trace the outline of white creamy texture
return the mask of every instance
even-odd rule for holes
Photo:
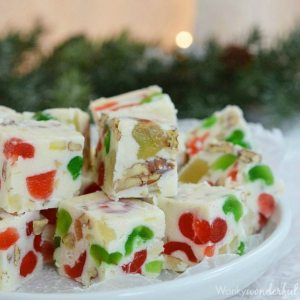
[[[43,122],[31,121],[24,121],[12,125],[0,126],[0,168],[5,170],[6,174],[1,176],[2,186],[0,192],[0,199],[1,207],[7,211],[21,213],[27,211],[56,207],[60,200],[71,197],[79,191],[81,182],[80,175],[75,181],[67,169],[68,162],[76,156],[82,156],[82,152],[84,139],[82,135],[69,127],[54,121]],[[32,198],[28,191],[27,187],[26,178],[48,172],[54,170],[56,171],[54,187],[53,193],[47,201],[43,201]],[[34,157],[26,159],[19,157],[15,163],[7,162],[3,154],[4,144],[12,138],[16,138],[20,139],[34,147]],[[70,143],[74,144],[82,148],[73,151],[67,150]],[[65,149],[51,149],[53,143],[57,145],[63,145]]]
[[[132,133],[133,129],[138,123],[138,121],[130,119],[120,119],[119,125],[118,127],[121,133],[121,137],[120,141],[116,141],[117,148],[116,151],[116,162],[113,179],[115,181],[121,179],[123,176],[123,172],[129,168],[130,168],[136,163],[140,161],[137,157],[139,146],[135,139],[133,138]]]
[[[34,236],[32,233],[29,237],[26,233],[26,224],[31,221],[40,219],[39,212],[31,212],[27,213],[17,216],[13,216],[9,214],[2,211],[0,214],[0,233],[4,232],[8,228],[15,228],[19,234],[19,238],[14,245],[10,246],[7,250],[0,250],[0,291],[12,291],[19,287],[21,283],[32,277],[32,275],[42,269],[42,255],[36,252],[33,248],[33,242]],[[29,251],[33,251],[37,258],[37,263],[32,273],[23,278],[20,274],[20,266],[23,258]]]
[[[98,272],[100,281],[114,276],[123,272],[120,266],[131,262],[135,252],[146,248],[148,253],[146,262],[159,259],[159,255],[163,249],[163,241],[165,226],[164,214],[159,208],[139,200],[128,199],[117,202],[109,200],[103,192],[97,192],[95,193],[78,197],[60,203],[60,209],[64,209],[68,211],[72,217],[73,222],[68,232],[74,232],[74,221],[83,216],[88,217],[90,226],[83,227],[83,239],[77,241],[72,249],[64,246],[64,242],[55,252],[55,257],[60,274],[64,275],[63,264],[73,265],[82,252],[86,251],[87,257],[82,276],[77,279],[85,285],[90,285],[90,276],[89,272],[96,267]],[[125,257],[125,244],[128,237],[134,228],[141,225],[146,226],[152,230],[154,234],[154,238],[136,247],[131,255]],[[109,253],[116,252],[120,252],[123,256],[119,266],[112,265],[104,263],[97,267],[93,258],[90,256],[89,249],[92,244],[97,244],[106,249]]]
[[[158,197],[158,206],[164,211],[166,219],[166,237],[167,241],[176,241],[183,242],[191,246],[195,255],[199,261],[203,259],[205,248],[210,245],[215,245],[215,253],[221,251],[225,253],[235,253],[236,249],[241,241],[245,241],[246,237],[242,221],[247,211],[242,202],[243,195],[240,191],[222,187],[212,187],[205,184],[183,184],[179,186],[179,191],[176,198],[172,198]],[[225,236],[222,240],[215,244],[210,242],[203,245],[199,245],[195,243],[187,237],[182,234],[179,228],[178,223],[180,216],[186,212],[191,212],[200,219],[203,219],[207,221],[211,224],[216,218],[220,218],[226,221],[227,225],[227,231]],[[243,208],[243,216],[238,222],[234,220],[234,215],[230,213],[226,215],[223,210],[223,206],[226,199],[229,195],[233,195],[240,200]],[[171,255],[182,260],[189,265],[194,264],[189,261],[184,253],[180,251],[176,251]]]
[[[96,123],[104,112],[110,115],[110,117],[126,117],[146,119],[155,120],[160,122],[164,122],[175,125],[177,124],[177,111],[173,103],[170,98],[167,94],[158,95],[153,97],[153,100],[149,103],[145,103],[140,105],[129,107],[124,108],[114,111],[109,108],[102,110],[96,110],[97,107],[113,101],[117,101],[120,105],[124,105],[134,103],[138,103],[146,97],[156,93],[162,93],[162,89],[157,86],[150,86],[150,87],[115,96],[108,98],[101,98],[90,103],[90,108],[93,114],[94,119]]]
[[[250,144],[251,146],[255,146],[250,128],[244,118],[242,110],[238,106],[227,105],[223,110],[215,112],[212,116],[214,116],[217,118],[217,122],[212,126],[208,128],[202,128],[202,121],[194,128],[187,133],[186,144],[195,137],[200,137],[207,132],[209,133],[208,137],[204,141],[205,144],[216,141],[220,140],[224,140],[235,130],[242,130],[244,134],[243,140]]]

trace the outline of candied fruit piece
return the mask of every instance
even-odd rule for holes
[[[225,139],[226,141],[236,145],[238,145],[244,148],[248,148],[249,150],[250,146],[249,143],[245,142],[244,139],[245,135],[243,131],[239,129],[235,130]]]
[[[20,156],[24,159],[30,159],[34,157],[35,151],[35,147],[30,144],[18,138],[11,138],[11,139],[5,142],[3,150],[4,155],[6,159],[13,161],[17,161]]]
[[[250,181],[262,180],[264,181],[266,185],[273,185],[274,181],[274,178],[271,170],[269,166],[265,165],[258,165],[250,169],[248,173]]]
[[[20,237],[18,232],[16,228],[10,227],[8,227],[5,231],[1,232],[0,233],[0,250],[6,250],[16,243]]]
[[[217,122],[218,120],[216,116],[213,115],[207,118],[202,121],[201,126],[206,129],[213,127]]]
[[[59,209],[57,215],[57,224],[56,231],[59,236],[62,237],[66,234],[67,234],[72,223],[72,218],[69,212],[64,209]]]
[[[203,159],[195,158],[192,163],[187,165],[182,171],[180,174],[179,181],[183,183],[198,183],[203,176],[208,172],[209,168],[209,167],[206,161],[202,160]]]
[[[71,175],[73,179],[74,180],[75,180],[80,176],[82,167],[83,165],[83,158],[80,156],[74,156],[69,162],[67,166],[67,168]]]
[[[168,146],[169,142],[169,135],[161,129],[159,125],[149,121],[140,121],[134,128],[132,134],[134,138],[139,145],[138,158],[141,159],[146,159],[154,156],[164,147]]]
[[[70,278],[75,279],[81,276],[81,274],[82,274],[86,259],[86,251],[81,254],[73,267],[72,267],[68,265],[64,265],[64,268],[65,272]]]
[[[123,271],[127,273],[141,273],[141,268],[145,262],[147,257],[147,250],[142,250],[140,251],[135,253],[134,256],[133,261],[129,263],[122,266]]]
[[[223,210],[226,215],[230,213],[232,213],[234,216],[235,221],[238,222],[242,216],[243,214],[243,208],[241,203],[235,196],[231,195],[230,194],[226,200],[223,206]]]
[[[237,159],[236,155],[230,154],[225,154],[220,157],[211,165],[212,169],[217,170],[225,170],[231,166],[236,160]]]
[[[133,251],[135,243],[138,244],[146,242],[148,240],[152,239],[154,235],[153,231],[149,228],[145,226],[141,225],[134,228],[130,235],[129,235],[127,240],[125,244],[125,254],[126,256],[131,254]]]
[[[29,193],[34,199],[39,200],[46,200],[50,197],[53,192],[54,186],[54,179],[56,174],[55,170],[36,175],[30,176],[26,178],[27,188]]]
[[[186,254],[187,257],[191,262],[196,263],[197,261],[197,259],[191,247],[191,246],[186,243],[182,242],[170,241],[171,242],[167,242],[164,246],[164,254],[169,255],[170,255],[174,252],[179,251],[181,251]]]
[[[29,251],[23,258],[20,267],[20,275],[23,277],[25,277],[31,274],[34,270],[37,264],[37,258],[36,254],[32,251]]]
[[[102,261],[108,264],[112,264],[117,265],[120,261],[122,258],[122,254],[119,252],[114,252],[110,254],[104,248],[99,245],[95,244],[92,244],[90,248],[90,253],[93,258],[98,265],[99,266],[100,265]]]

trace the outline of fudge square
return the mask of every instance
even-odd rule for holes
[[[108,114],[111,118],[116,117],[128,117],[155,120],[173,125],[177,125],[177,111],[175,108],[173,103],[168,95],[164,93],[160,87],[156,86],[151,86],[146,88],[130,92],[109,98],[101,98],[90,103],[90,107],[95,123],[97,124],[103,114]]]
[[[223,110],[216,112],[209,117],[201,121],[197,127],[192,130],[187,134],[186,143],[186,147],[187,155],[190,157],[203,150],[203,145],[216,141],[226,141],[244,148],[248,149],[253,148],[253,140],[250,128],[243,116],[243,112],[239,107],[235,106],[226,106]]]
[[[159,208],[144,201],[131,199],[123,199],[119,201],[112,201],[102,192],[96,192],[61,202],[59,206],[55,242],[57,246],[54,255],[59,274],[69,277],[88,287],[92,280],[99,281],[121,274],[132,273],[139,273],[146,276],[155,277],[159,275],[163,265],[163,258],[161,254],[163,250],[163,241],[165,226],[164,214]]]
[[[166,256],[166,262],[167,268],[177,271],[183,271],[186,266],[190,266],[199,262],[206,256],[210,257],[218,254],[233,253],[241,255],[245,252],[245,241],[246,237],[242,222],[246,212],[242,199],[243,195],[241,191],[222,187],[212,187],[206,184],[183,184],[179,186],[179,191],[176,198],[158,197],[158,206],[162,209],[165,214],[166,222],[166,242],[164,246],[164,253]]]
[[[5,291],[11,291],[16,289],[23,282],[41,269],[44,261],[48,261],[52,255],[53,251],[53,247],[49,247],[48,234],[44,232],[48,222],[46,218],[38,212],[28,212],[21,215],[12,215],[1,210],[0,215],[0,290]]]
[[[140,119],[118,118],[109,118],[106,114],[101,119],[102,135],[100,135],[98,145],[96,151],[95,174],[95,181],[109,197],[115,200],[128,197],[141,198],[148,197],[155,193],[159,193],[165,196],[174,196],[177,192],[177,180],[178,180],[176,159],[178,151],[178,132],[176,127],[166,124]]]
[[[85,112],[78,108],[54,108],[50,109],[46,109],[42,111],[34,113],[32,112],[24,112],[22,115],[24,118],[31,119],[38,121],[43,121],[56,120],[65,124],[73,126],[75,130],[79,132],[83,135],[85,139],[84,144],[83,155],[84,161],[83,170],[88,171],[91,167],[91,161],[90,138],[90,119],[89,114]]]
[[[281,183],[275,177],[270,167],[263,163],[261,155],[251,150],[245,149],[226,142],[216,142],[205,145],[203,150],[196,155],[192,157],[185,167],[182,168],[179,174],[179,181],[183,183],[194,183],[207,181],[212,185],[224,186],[242,189],[246,193],[245,204],[248,209],[248,214],[245,220],[245,225],[248,234],[252,234],[260,230],[267,222],[275,210],[278,197],[282,192]]]
[[[81,182],[82,156],[82,152],[84,140],[83,136],[75,130],[56,121],[41,122],[24,120],[26,121],[9,121],[0,123],[0,178],[1,182],[0,193],[0,207],[10,213],[19,213],[56,207],[61,200],[71,197],[79,191]]]

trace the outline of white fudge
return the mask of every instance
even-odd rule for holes
[[[49,221],[38,213],[40,212],[30,212],[15,216],[4,212],[0,212],[0,291],[12,291],[19,287],[22,282],[29,278],[35,273],[42,269],[43,257],[48,259],[49,249],[48,244],[44,239],[44,229],[48,222]]]
[[[10,121],[0,123],[0,178],[1,182],[0,193],[0,207],[6,211],[12,213],[19,213],[56,207],[61,200],[68,198],[79,192],[81,182],[82,154],[84,139],[82,135],[71,128],[54,121],[48,122],[26,121]]]
[[[199,262],[206,256],[210,257],[217,254],[234,253],[241,255],[244,253],[246,236],[243,225],[243,219],[246,213],[246,209],[242,201],[243,195],[241,191],[222,187],[212,187],[206,184],[184,184],[179,186],[179,191],[176,198],[158,197],[158,206],[164,211],[166,220],[166,242],[164,246],[164,253],[166,256],[167,268],[182,272],[185,266],[191,266]]]
[[[38,121],[43,121],[56,120],[63,123],[63,124],[70,125],[84,136],[85,139],[83,153],[84,163],[83,170],[88,171],[91,167],[91,161],[90,138],[90,119],[89,114],[85,112],[78,108],[55,108],[51,109],[46,109],[40,112],[35,113],[31,112],[25,112],[21,115],[27,119],[32,119]]]
[[[262,157],[258,154],[250,150],[241,148],[226,142],[218,142],[205,145],[203,150],[191,158],[185,167],[182,168],[179,174],[179,181],[183,183],[195,183],[207,181],[212,185],[218,185],[242,189],[246,193],[245,202],[249,212],[245,220],[245,226],[249,234],[255,233],[264,226],[275,211],[276,203],[281,192],[281,184],[274,176],[271,169],[262,162]]]
[[[239,107],[235,106],[226,106],[223,110],[216,112],[211,116],[201,121],[200,121],[199,125],[188,133],[186,139],[186,147],[187,155],[190,157],[202,151],[205,144],[217,141],[226,141],[244,148],[251,149],[254,145],[252,135],[249,127],[243,116],[243,113]]]
[[[159,275],[163,265],[163,258],[161,254],[163,247],[163,241],[165,226],[164,214],[159,208],[143,201],[130,199],[123,199],[118,202],[109,200],[102,191],[87,195],[76,197],[70,200],[61,202],[59,207],[55,242],[57,246],[54,256],[59,273],[80,282],[84,285],[89,285],[93,279],[100,281],[125,273],[139,273],[143,275],[154,277]]]
[[[95,181],[102,189],[107,194],[114,200],[121,198],[132,197],[139,198],[152,196],[153,193],[157,193],[167,196],[174,196],[177,192],[177,164],[176,159],[178,151],[178,132],[176,128],[166,124],[158,123],[147,120],[120,118],[110,118],[103,116],[100,122],[103,129],[96,151],[95,176]]]
[[[150,87],[130,92],[109,98],[101,98],[90,103],[90,109],[96,124],[97,124],[103,114],[108,114],[111,118],[118,117],[127,117],[145,119],[155,120],[159,122],[167,123],[173,125],[177,125],[177,111],[175,108],[173,103],[168,95],[163,93],[161,88],[157,86],[150,86]]]

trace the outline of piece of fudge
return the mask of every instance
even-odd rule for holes
[[[219,141],[226,141],[244,148],[248,149],[253,148],[253,144],[251,132],[249,127],[243,116],[243,113],[239,107],[235,106],[226,106],[223,110],[216,112],[211,116],[201,121],[199,125],[188,133],[186,139],[186,147],[187,155],[191,157],[199,152],[203,150],[204,145],[212,142]]]
[[[0,291],[11,291],[17,289],[24,280],[29,278],[35,273],[42,269],[43,261],[48,261],[53,252],[53,245],[51,250],[45,238],[49,234],[44,232],[46,225],[47,227],[48,220],[37,211],[35,212],[29,212],[15,216],[2,211],[0,213]]]
[[[97,124],[103,114],[108,114],[111,118],[118,117],[127,117],[134,118],[155,120],[159,122],[167,123],[173,125],[177,125],[177,111],[175,108],[173,103],[168,95],[163,93],[161,88],[157,86],[150,86],[150,87],[130,92],[109,98],[101,98],[90,103],[90,107],[95,123]]]
[[[158,276],[163,266],[163,258],[161,254],[163,250],[163,240],[165,228],[164,214],[159,208],[141,200],[123,199],[117,202],[111,200],[102,192],[96,192],[84,196],[80,196],[60,203],[58,214],[55,242],[57,248],[54,254],[54,258],[60,274],[76,280],[86,286],[90,284],[92,280],[101,281],[125,273],[138,273],[152,277]]]
[[[0,191],[0,207],[10,213],[18,213],[57,207],[59,201],[69,198],[78,193],[81,185],[82,153],[84,139],[82,135],[73,129],[56,121],[40,122],[39,121],[10,121],[0,122],[0,178],[1,182]]]
[[[43,121],[56,120],[65,124],[73,126],[75,130],[79,132],[83,135],[85,139],[84,143],[83,156],[84,161],[83,170],[88,171],[91,167],[91,160],[90,137],[90,119],[89,114],[85,112],[78,108],[55,108],[51,109],[46,109],[40,112],[32,113],[34,112],[25,112],[21,115],[28,119],[32,119],[38,121]]]
[[[245,220],[245,225],[247,229],[247,233],[251,234],[256,232],[264,226],[275,210],[277,199],[280,194],[281,186],[278,181],[274,176],[270,167],[264,164],[260,155],[253,151],[239,147],[227,142],[215,142],[217,143],[206,144],[203,150],[196,155],[192,157],[190,161],[182,168],[179,174],[179,181],[183,183],[195,183],[207,181],[212,185],[219,185],[229,187],[236,187],[243,190],[246,193],[245,202],[249,212]]]
[[[155,193],[159,193],[165,196],[174,196],[177,192],[177,164],[176,159],[178,151],[178,132],[176,127],[169,125],[141,119],[117,118],[110,118],[105,114],[101,119],[100,123],[103,130],[100,136],[96,151],[95,170],[95,181],[109,197],[115,200],[128,197],[141,198],[148,197]]]
[[[199,262],[205,257],[211,257],[218,254],[234,253],[241,255],[245,252],[245,246],[246,236],[242,221],[246,214],[246,209],[242,199],[244,196],[242,192],[238,190],[222,187],[212,187],[207,184],[183,184],[179,186],[178,195],[174,198],[158,197],[158,206],[162,209],[165,214],[166,222],[166,242],[164,246],[164,253],[166,256],[166,262],[167,268],[177,271],[183,271],[186,266],[191,266]]]

